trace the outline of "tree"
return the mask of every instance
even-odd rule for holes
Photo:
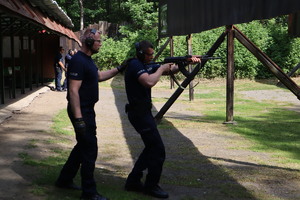
[[[83,30],[84,28],[84,13],[83,0],[78,0],[79,5],[80,9],[80,30]]]
[[[86,26],[90,24],[98,23],[100,21],[107,21],[111,23],[121,24],[125,22],[128,23],[137,23],[142,24],[143,20],[140,21],[141,18],[149,19],[149,15],[157,12],[158,4],[158,0],[129,0],[131,1],[123,0],[95,0],[91,1],[77,0],[56,0],[60,7],[62,7],[67,14],[72,20],[74,25],[73,31],[82,30]],[[145,15],[142,14],[145,10]],[[140,16],[138,17],[134,15]]]

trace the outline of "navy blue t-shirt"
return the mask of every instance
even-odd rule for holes
[[[147,64],[147,66],[137,59],[133,59],[129,61],[126,71],[125,76],[125,84],[127,96],[129,103],[130,104],[134,106],[139,105],[148,105],[152,102],[151,97],[151,88],[147,88],[142,85],[138,80],[139,76],[144,73],[146,73],[151,74],[156,72],[160,65],[155,64],[151,65]]]
[[[82,80],[82,83],[80,88],[79,91],[80,102],[81,106],[87,106],[95,104],[98,101],[99,97],[98,75],[98,69],[91,57],[87,55],[80,51],[78,51],[72,58],[70,61],[68,68],[67,75],[68,75],[68,79],[78,80]],[[68,91],[67,97],[68,101],[70,100],[69,93]]]
[[[56,53],[54,66],[56,67],[60,67],[61,66],[57,63],[62,62],[63,64],[64,60],[63,57],[61,53],[58,53],[57,55]]]

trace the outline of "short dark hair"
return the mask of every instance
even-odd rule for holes
[[[154,49],[153,45],[148,41],[146,40],[144,40],[135,44],[136,50],[136,55],[139,60],[143,62],[145,58],[145,54],[146,50],[150,48]]]
[[[146,40],[144,40],[138,43],[139,49],[136,50],[141,51],[144,53],[148,48],[150,48],[154,49],[153,45],[148,41]]]

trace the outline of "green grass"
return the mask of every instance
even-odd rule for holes
[[[228,131],[242,136],[252,141],[254,143],[250,150],[265,152],[271,152],[276,155],[277,158],[280,157],[281,163],[300,163],[300,122],[299,124],[300,113],[285,109],[291,104],[268,101],[259,102],[245,98],[245,97],[235,94],[234,105],[234,119],[237,123],[237,125],[227,126]],[[216,123],[220,123],[225,120],[226,114],[225,112],[226,108],[226,99],[222,92],[225,91],[225,85],[223,88],[213,89],[208,93],[195,95],[195,99],[201,99],[205,105],[201,111],[206,115],[200,120]],[[253,90],[280,89],[273,85],[267,85],[257,82],[236,84],[237,91]]]
[[[53,129],[55,133],[69,135],[74,135],[73,128],[69,119],[66,109],[63,109],[54,117],[53,122],[54,122],[52,128]]]

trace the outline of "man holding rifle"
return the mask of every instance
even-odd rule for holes
[[[128,191],[144,192],[146,194],[158,198],[168,198],[168,193],[163,190],[158,184],[161,176],[163,164],[165,159],[165,148],[157,127],[156,123],[151,111],[152,106],[151,93],[151,88],[156,85],[162,75],[167,75],[171,72],[172,73],[178,72],[178,66],[171,63],[166,63],[161,65],[157,64],[150,65],[154,55],[154,46],[148,41],[142,41],[135,44],[136,52],[136,58],[129,59],[127,69],[125,75],[125,84],[128,102],[130,103],[126,105],[126,111],[130,122],[138,133],[140,134],[145,146],[144,150],[140,155],[126,181],[125,188]],[[199,58],[193,56],[186,59],[191,63],[198,63],[202,61]],[[143,175],[143,171],[147,169],[148,173],[144,184],[140,181]]]

